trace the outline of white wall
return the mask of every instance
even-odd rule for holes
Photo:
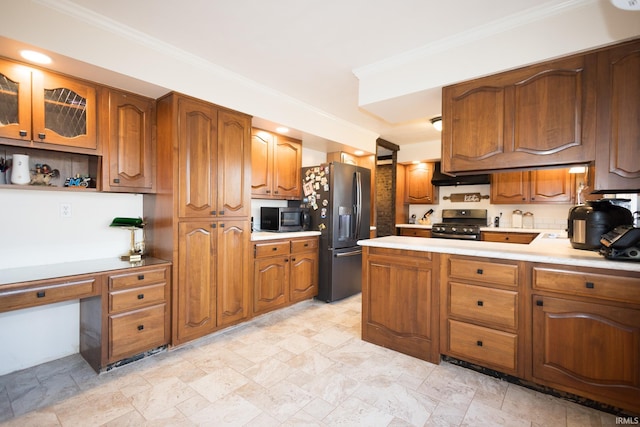
[[[142,195],[72,191],[47,191],[12,189],[0,189],[0,222],[1,226],[0,269],[24,267],[89,259],[116,257],[128,251],[130,232],[108,227],[114,217],[142,217]],[[0,314],[0,342],[2,346],[0,353],[0,375],[79,352],[79,302],[73,301]],[[60,204],[71,204],[72,218],[60,218]]]

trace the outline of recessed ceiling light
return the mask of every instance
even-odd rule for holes
[[[276,131],[280,133],[285,133],[289,132],[289,128],[285,127],[278,127],[277,126]]]
[[[48,64],[52,62],[52,59],[48,56],[39,52],[34,51],[30,50],[24,50],[20,52],[20,53],[23,58],[31,62],[42,64]]]
[[[637,0],[611,0],[611,3],[616,7],[620,9],[631,11],[640,11],[640,2]]]
[[[358,156],[360,156],[364,154],[364,151],[360,150],[356,150],[355,152],[354,150],[354,154]]]

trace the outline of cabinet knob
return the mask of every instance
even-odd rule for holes
[[[483,346],[483,342],[480,340],[478,340],[476,344],[477,344],[477,346],[481,347]]]
[[[266,190],[266,194],[270,194],[272,192],[270,190]]]
[[[144,280],[145,277],[144,274],[140,274],[137,276],[138,280]]]
[[[19,136],[24,137],[26,137],[28,133],[26,130],[19,130]]]
[[[220,227],[225,227],[225,224],[224,223],[220,223]]]
[[[505,241],[506,239],[508,242],[509,238],[510,237],[505,237]]]
[[[290,259],[286,258],[285,257],[284,262],[289,262],[289,260]]]
[[[483,306],[483,302],[482,300],[478,300],[477,303],[477,305],[481,307]]]
[[[279,194],[279,192],[278,191],[274,191],[274,194]]]
[[[216,215],[217,213],[215,210],[213,212],[212,210],[210,214],[212,215]]]
[[[144,294],[138,294],[137,297],[137,299],[141,300],[144,299]]]
[[[216,228],[217,226],[217,224],[216,223],[212,223],[211,226],[211,228]]]
[[[116,178],[117,179],[113,179],[113,183],[118,184],[120,183],[120,179]]]
[[[294,258],[290,259],[294,262],[296,261],[296,258]]]
[[[273,251],[277,251],[277,247],[273,247],[272,250]]]
[[[536,306],[543,306],[543,301],[541,300],[537,300],[536,302]]]
[[[593,282],[586,282],[585,287],[586,285],[586,288],[590,289],[594,289],[595,286]]]
[[[38,138],[42,140],[44,140],[46,138],[46,134],[44,133],[38,133]]]
[[[219,215],[224,215],[224,210],[220,211],[219,210]]]
[[[139,325],[138,324],[137,329],[140,331],[144,330],[144,325]]]
[[[36,296],[38,297],[36,298],[42,298],[46,296],[45,291],[41,291],[37,292]]]
[[[307,247],[310,245],[307,243],[306,243],[302,246]]]
[[[483,274],[483,269],[477,269],[477,274]]]

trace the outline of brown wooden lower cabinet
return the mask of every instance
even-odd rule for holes
[[[253,314],[259,314],[283,307],[293,303],[312,298],[318,294],[318,264],[319,260],[318,247],[318,236],[309,238],[287,239],[254,242],[254,273]]]
[[[362,323],[362,339],[434,363],[439,363],[440,357],[438,342],[439,338],[438,311],[438,274],[434,267],[438,265],[439,254],[372,247],[363,247]]]

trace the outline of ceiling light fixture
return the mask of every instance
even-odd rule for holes
[[[640,11],[640,1],[636,0],[611,0],[611,3],[616,7],[623,10],[634,11]]]
[[[285,127],[277,127],[276,130],[278,133],[285,133],[289,132],[289,128]]]
[[[53,61],[50,57],[42,53],[30,50],[22,50],[20,53],[23,58],[31,62],[42,64],[49,64]]]
[[[354,155],[360,156],[364,154],[364,151],[360,150],[356,150],[355,152],[354,150]]]
[[[441,116],[437,116],[432,118],[431,117],[430,121],[433,126],[437,131],[441,131],[442,129],[442,118]]]

